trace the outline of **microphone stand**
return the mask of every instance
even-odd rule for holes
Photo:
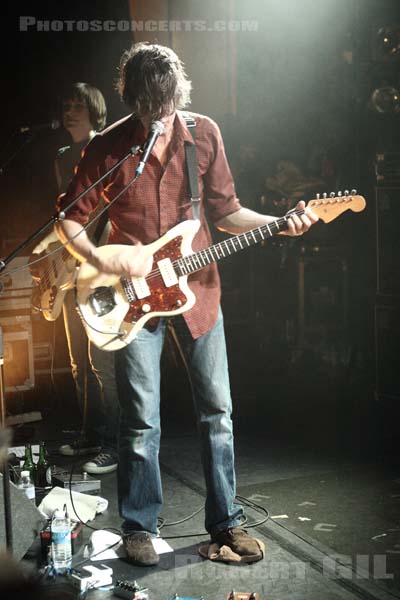
[[[0,275],[6,267],[20,252],[34,241],[52,225],[56,222],[65,218],[65,213],[76,204],[79,200],[96,186],[111,173],[125,162],[129,158],[135,155],[142,150],[140,146],[136,145],[131,148],[127,154],[93,183],[70,202],[63,211],[58,211],[43,225],[34,232],[4,259],[0,259]],[[8,551],[12,553],[13,542],[11,512],[10,491],[10,484],[7,447],[9,443],[5,443],[4,458],[0,443],[0,461],[2,465],[2,469],[4,496],[4,515],[5,521],[6,543]],[[5,390],[4,381],[3,337],[2,330],[0,326],[0,423],[2,430],[0,433],[4,432],[6,439],[8,433],[5,428],[6,410]]]
[[[0,424],[1,428],[0,435],[0,455],[1,469],[3,481],[4,509],[4,516],[6,547],[11,555],[13,551],[13,539],[11,511],[10,488],[10,482],[8,458],[8,447],[11,436],[10,431],[6,429],[5,424],[6,415],[5,402],[4,368],[3,347],[3,333],[0,325]]]
[[[4,259],[0,259],[0,275],[6,267],[22,250],[28,246],[50,227],[52,225],[65,218],[65,213],[71,208],[84,196],[95,187],[104,179],[117,168],[123,164],[127,159],[137,154],[142,148],[137,145],[131,148],[127,154],[93,183],[72,200],[64,209],[53,214],[51,218],[34,232]]]

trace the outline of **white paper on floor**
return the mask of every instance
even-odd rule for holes
[[[92,532],[87,548],[85,551],[85,555],[90,557],[92,561],[107,560],[126,557],[126,552],[120,536],[111,532],[103,530]],[[152,538],[152,542],[155,550],[158,555],[169,552],[173,552],[173,548],[164,540],[161,538]]]

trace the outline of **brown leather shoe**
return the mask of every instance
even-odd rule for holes
[[[123,538],[123,542],[129,561],[133,564],[140,566],[152,566],[157,565],[159,561],[159,557],[154,548],[151,537],[147,532],[139,532],[138,533],[134,533]]]
[[[263,553],[257,541],[249,535],[245,529],[238,527],[236,528],[231,528],[221,531],[216,532],[211,534],[211,538],[214,543],[217,543],[221,546],[228,546],[234,552],[240,556],[250,556],[254,557],[254,560],[259,560],[263,557]]]

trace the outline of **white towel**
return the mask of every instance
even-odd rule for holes
[[[97,513],[102,513],[108,508],[108,500],[101,497],[82,493],[59,487],[54,487],[41,502],[38,508],[46,517],[51,518],[56,509],[63,509],[64,504],[66,504],[68,513],[72,520],[82,521],[84,523],[94,519]],[[72,493],[73,504],[72,506],[70,494]]]

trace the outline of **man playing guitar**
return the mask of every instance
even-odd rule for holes
[[[121,244],[118,251],[105,255],[91,242],[85,231],[76,237],[102,197],[109,203],[134,177],[140,155],[128,160],[74,206],[57,226],[58,235],[77,259],[91,263],[99,272],[130,278],[143,277],[151,271],[153,262],[145,246],[157,240],[173,227],[193,217],[188,185],[184,145],[194,143],[182,109],[189,103],[191,86],[179,57],[169,48],[154,44],[136,44],[121,57],[119,91],[132,114],[109,127],[90,142],[66,195],[59,200],[61,209],[127,153],[132,146],[144,144],[154,121],[161,121],[165,130],[157,140],[140,177],[109,208],[111,230],[108,240],[109,244]],[[205,526],[213,542],[226,545],[250,562],[263,558],[258,543],[241,526],[243,511],[235,502],[235,478],[231,400],[222,313],[220,307],[220,280],[215,262],[189,276],[188,284],[196,299],[191,309],[172,320],[190,371],[207,492],[205,508]],[[130,560],[136,565],[157,565],[158,558],[150,539],[158,534],[157,519],[162,506],[162,490],[158,457],[160,437],[160,357],[166,329],[166,319],[161,317],[155,327],[143,327],[132,342],[115,351],[116,373],[121,412],[119,440],[118,490],[120,514],[123,519],[124,543]],[[210,245],[211,237],[206,217],[219,229],[236,234],[270,223],[274,218],[243,208],[236,195],[220,132],[215,122],[201,114],[187,113],[196,124],[195,139],[198,166],[197,171],[200,196],[200,225],[193,241],[193,249],[197,251]],[[286,234],[293,236],[302,235],[319,218],[301,202],[297,206],[302,214],[289,217]]]

